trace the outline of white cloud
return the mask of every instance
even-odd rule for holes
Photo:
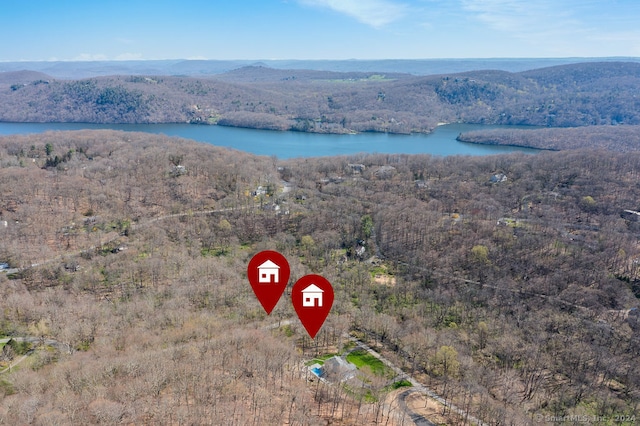
[[[103,54],[93,54],[83,53],[79,55],[72,59],[74,61],[103,61],[108,60],[107,56]]]
[[[486,27],[503,33],[507,37],[523,41],[530,47],[535,47],[541,52],[556,56],[598,56],[619,55],[624,56],[619,52],[638,52],[632,47],[637,45],[640,33],[637,29],[636,15],[640,10],[638,6],[624,10],[610,6],[606,2],[591,0],[460,0],[463,9]]]
[[[132,53],[126,52],[128,53],[123,53],[116,56],[115,60],[123,61],[128,60],[139,60],[143,58],[143,55],[139,53]]]
[[[65,59],[72,61],[106,61],[115,60],[120,61],[135,60],[139,60],[143,59],[143,55],[140,53],[136,53],[127,52],[116,55],[115,57],[110,57],[104,54],[95,54],[83,53],[71,59]]]
[[[328,8],[340,13],[347,15],[363,23],[371,26],[375,28],[379,28],[385,25],[400,19],[407,13],[407,7],[403,4],[397,3],[387,0],[297,0],[301,4],[318,7]]]
[[[519,34],[524,36],[534,33],[545,33],[552,31],[566,30],[576,26],[576,22],[572,20],[569,12],[557,0],[540,0],[533,2],[529,0],[461,0],[464,9],[475,14],[476,18],[490,27],[497,30]]]

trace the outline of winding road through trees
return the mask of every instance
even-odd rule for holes
[[[434,392],[392,363],[386,358],[361,341],[349,335],[344,335],[358,347],[367,352],[382,362],[396,374],[398,380],[406,380],[413,384],[411,388],[404,391],[398,395],[399,406],[417,426],[427,426],[435,425],[422,415],[411,410],[406,403],[406,398],[411,394],[417,392],[440,403],[469,422],[481,426],[486,426],[482,421],[472,416]],[[132,231],[138,230],[157,222],[171,218],[177,218],[191,216],[207,215],[228,212],[240,209],[245,209],[252,206],[242,206],[237,208],[231,207],[217,209],[169,214],[152,218],[144,222],[130,226]],[[46,339],[35,337],[13,337],[17,341],[25,341],[31,343],[48,345],[69,353],[73,352],[72,348],[67,344],[51,339]],[[20,270],[38,267],[62,259],[63,254]],[[290,324],[292,320],[284,320],[269,326],[264,329],[273,329]],[[0,372],[4,373],[10,370],[28,357],[28,353]],[[95,250],[96,246],[92,246],[87,249],[77,250],[72,253],[67,253],[63,256],[79,255],[88,250]],[[111,243],[119,239],[121,234],[99,243],[103,246]],[[485,284],[463,279],[464,282],[493,287]],[[0,343],[7,343],[11,338],[0,339]],[[543,297],[550,296],[537,295]]]
[[[423,426],[434,425],[423,416],[411,410],[406,404],[405,400],[408,395],[414,392],[418,392],[434,400],[448,408],[452,411],[458,414],[469,422],[481,426],[487,426],[484,422],[474,417],[469,415],[465,411],[454,405],[424,385],[392,363],[386,358],[358,339],[352,336],[345,336],[359,347],[378,359],[382,362],[389,368],[396,373],[398,380],[407,380],[412,384],[412,388],[405,391],[399,395],[400,401],[400,405],[411,418],[417,426]]]
[[[0,339],[0,344],[5,344],[12,340],[19,342],[25,342],[33,344],[40,344],[53,347],[61,351],[66,351],[68,354],[73,352],[72,348],[68,345],[59,341],[52,339],[33,337],[8,337]],[[2,370],[0,370],[0,374],[8,372],[13,368],[24,361],[33,351],[31,348],[27,353],[20,357],[17,361],[9,363],[9,366]]]

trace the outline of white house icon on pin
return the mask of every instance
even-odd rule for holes
[[[258,266],[259,276],[258,283],[270,283],[277,284],[279,281],[279,271],[280,267],[272,261],[268,260]]]
[[[323,290],[318,287],[314,284],[311,285],[302,290],[303,297],[303,301],[302,306],[305,307],[322,307]]]

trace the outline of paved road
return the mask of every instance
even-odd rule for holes
[[[6,343],[10,340],[14,340],[20,342],[25,342],[34,343],[38,344],[43,342],[42,339],[34,337],[14,337],[10,338],[6,338],[0,339],[0,343]],[[8,367],[2,370],[0,370],[0,374],[12,371],[10,370],[15,367],[25,360],[34,350],[30,350],[24,355],[16,361],[10,363]],[[56,347],[60,350],[69,350],[68,346],[61,343],[55,340],[51,339],[45,339],[44,342],[45,345]]]
[[[410,419],[414,422],[416,426],[437,426],[430,421],[424,416],[414,412],[407,406],[406,401],[406,397],[416,391],[413,389],[408,389],[398,395],[399,406],[409,415]]]
[[[488,426],[480,420],[472,416],[468,416],[464,411],[449,402],[424,385],[419,382],[414,378],[403,371],[383,356],[355,337],[346,334],[342,336],[356,344],[356,346],[383,362],[386,366],[396,373],[396,380],[408,380],[413,386],[399,395],[399,406],[411,419],[417,426],[437,426],[421,415],[416,413],[407,406],[405,400],[408,395],[414,392],[418,392],[427,396],[444,405],[460,415],[467,418],[468,422],[481,426]],[[268,330],[278,328],[292,323],[291,318],[263,327]]]
[[[413,377],[409,375],[393,364],[383,356],[359,340],[351,336],[345,336],[361,348],[380,360],[397,374],[397,379],[402,380],[402,379],[409,380],[413,387],[403,393],[419,392],[424,394],[447,407],[452,411],[460,415],[464,418],[466,417],[468,422],[481,426],[488,426],[479,419],[468,415],[463,410],[446,400],[424,385],[419,382]],[[420,426],[433,424],[419,414],[415,413],[401,400],[402,406],[416,424]],[[414,417],[418,420],[423,423],[417,423]],[[429,423],[424,423],[425,420]]]
[[[448,407],[453,411],[464,416],[465,414],[462,410],[450,403],[404,372],[381,355],[359,340],[350,336],[346,336],[358,346],[380,360],[397,374],[399,380],[406,379],[414,386],[400,394],[400,405],[411,418],[417,426],[429,426],[433,424],[421,415],[413,412],[406,404],[405,400],[408,394],[418,391]],[[236,208],[226,208],[210,210],[171,214],[161,216],[150,219],[142,223],[131,225],[131,230],[137,230],[156,222],[170,218],[200,215],[206,215],[231,211],[239,209],[245,209],[250,206],[243,206]],[[45,339],[43,343],[50,346],[56,347],[57,349],[71,353],[72,349],[67,345],[52,339]],[[31,343],[42,343],[41,339],[34,337],[18,337],[14,340],[21,341],[27,341]],[[273,324],[264,328],[270,329],[277,328],[291,323],[291,320],[283,320],[277,324]],[[32,264],[31,267],[37,267],[61,259],[62,255],[40,263]],[[487,426],[481,421],[473,417],[469,416],[467,420],[480,426]],[[107,244],[121,237],[118,235],[105,241],[101,241],[101,245]],[[23,361],[27,356],[25,355],[17,362],[13,364],[8,368],[0,372],[4,373],[18,363]],[[487,286],[488,285],[468,280],[462,280],[467,282]],[[79,250],[71,254],[80,254],[85,250]],[[10,339],[0,339],[0,343],[6,342]],[[93,246],[88,249],[96,249]],[[550,297],[548,296],[537,295],[543,297]],[[64,256],[70,255],[66,252]]]
[[[138,230],[157,222],[171,218],[191,216],[197,216],[228,212],[236,210],[242,210],[252,207],[250,206],[240,206],[238,207],[230,207],[218,209],[198,211],[194,211],[179,213],[165,215],[149,219],[143,223],[133,224],[129,227],[133,231]],[[3,273],[11,274],[18,273],[23,270],[31,268],[35,268],[41,266],[61,260],[70,256],[79,256],[84,252],[92,250],[96,250],[96,246],[91,246],[84,249],[76,250],[72,252],[66,252],[60,255],[42,261],[23,268],[15,268],[2,270]],[[100,245],[104,246],[117,240],[123,236],[115,232],[110,232],[111,235],[115,234],[115,236],[100,241]]]
[[[31,353],[24,354],[21,358],[14,362],[10,363],[8,367],[3,370],[0,371],[0,374],[2,374],[6,372],[10,372],[12,368],[16,367],[19,364],[27,358],[30,354]]]
[[[54,347],[59,350],[70,352],[70,347],[66,344],[53,339],[46,339],[42,340],[41,338],[35,337],[9,337],[7,338],[0,339],[0,343],[6,343],[12,339],[19,342],[26,342],[34,344],[39,344],[43,343],[45,345]]]

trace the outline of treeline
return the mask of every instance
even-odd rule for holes
[[[237,424],[319,424],[327,420],[349,424],[409,424],[407,413],[396,410],[382,384],[370,383],[368,401],[342,386],[306,382],[303,364],[314,357],[342,350],[344,333],[355,333],[452,402],[488,424],[529,424],[535,415],[637,418],[640,399],[640,325],[637,308],[640,296],[640,225],[633,211],[640,211],[640,154],[602,151],[575,151],[479,157],[435,157],[424,155],[361,155],[281,161],[155,135],[100,131],[55,133],[0,138],[0,224],[0,261],[24,269],[13,275],[0,274],[0,335],[48,337],[67,345],[72,351],[37,350],[26,365],[0,378],[0,420],[9,423],[150,423],[161,422],[206,423],[211,419],[230,419]],[[270,317],[266,317],[244,277],[250,256],[265,248],[282,252],[291,264],[292,282],[309,273],[321,273],[332,282],[336,295],[333,310],[315,342],[308,340],[289,303],[280,302]]]
[[[640,147],[640,126],[588,126],[590,127],[568,128],[518,129],[497,129],[474,131],[461,133],[456,140],[463,142],[490,145],[501,145],[518,146],[549,150],[564,150],[589,148],[596,149],[603,149],[621,152],[628,152],[637,151]]]
[[[369,131],[398,133],[429,132],[440,122],[453,122],[561,127],[620,124],[640,125],[640,102],[634,95],[640,85],[640,64],[609,62],[575,64],[517,73],[501,71],[482,71],[422,77],[404,74],[342,73],[296,70],[273,70],[263,67],[249,67],[210,78],[139,76],[119,76],[70,81],[39,78],[28,81],[29,73],[6,73],[0,80],[0,120],[22,122],[156,123],[183,122],[313,132],[340,133]]]

